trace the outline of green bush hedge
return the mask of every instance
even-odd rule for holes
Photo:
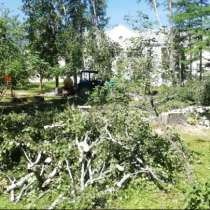
[[[209,106],[210,104],[210,79],[207,79],[203,81],[196,80],[188,81],[183,87],[177,86],[175,87],[163,85],[158,89],[159,93],[159,95],[157,99],[157,101],[162,101],[159,105],[159,110],[162,111],[166,111],[172,109],[181,108],[185,106],[194,105],[200,105]]]

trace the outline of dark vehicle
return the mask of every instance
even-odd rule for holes
[[[96,86],[102,86],[104,83],[104,81],[97,79],[97,77],[98,71],[86,70],[80,72],[80,81],[77,88],[77,92],[79,96],[87,96],[91,90],[92,91]]]

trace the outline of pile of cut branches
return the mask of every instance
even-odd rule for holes
[[[183,157],[186,157],[182,143],[177,135],[167,135],[167,137],[162,137],[154,134],[147,123],[142,120],[141,112],[137,110],[131,111],[122,105],[110,107],[109,111],[99,111],[93,110],[83,111],[72,107],[60,114],[55,114],[50,124],[43,125],[44,119],[35,118],[41,121],[42,126],[38,126],[32,125],[26,114],[19,118],[19,128],[18,135],[3,129],[3,133],[0,144],[2,148],[7,147],[4,155],[1,151],[0,160],[5,165],[2,169],[1,175],[8,179],[10,183],[6,186],[5,193],[10,193],[11,201],[18,202],[25,197],[29,197],[35,189],[38,194],[37,199],[48,193],[56,192],[58,196],[48,209],[52,209],[59,205],[63,202],[78,202],[83,195],[91,189],[97,189],[98,195],[114,192],[123,187],[132,179],[144,176],[151,180],[161,188],[165,188],[166,184],[173,181],[177,172],[183,169]],[[20,158],[25,160],[26,170],[16,179],[8,175],[5,162],[5,158],[11,158],[15,150],[18,150]],[[88,207],[101,207],[102,204],[88,204]],[[14,171],[18,163],[12,166]],[[76,207],[73,203],[71,207]],[[64,198],[72,198],[68,200]]]

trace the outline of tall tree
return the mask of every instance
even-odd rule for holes
[[[64,37],[60,40],[66,40],[63,42],[61,41],[61,45],[65,56],[64,56],[67,62],[70,66],[72,72],[74,76],[74,83],[77,84],[77,77],[78,71],[84,68],[84,61],[85,57],[84,55],[85,45],[85,41],[91,33],[95,37],[94,43],[98,43],[100,36],[100,30],[102,30],[107,23],[108,19],[106,17],[106,0],[64,0],[65,15],[65,19],[62,37]]]
[[[58,61],[59,53],[57,45],[57,37],[61,29],[62,23],[62,15],[63,9],[62,11],[63,2],[56,0],[35,0],[37,1],[29,0],[22,0],[24,5],[23,10],[27,17],[27,26],[28,38],[30,42],[30,47],[32,51],[38,52],[41,59],[49,63],[51,67],[57,65]],[[59,84],[58,77],[56,77],[56,88]]]
[[[92,25],[93,25],[101,29],[103,29],[106,25],[108,21],[108,18],[106,16],[106,9],[107,5],[106,4],[106,0],[87,0],[89,1],[89,5],[90,13],[92,21]]]
[[[29,72],[26,71],[25,64],[24,56],[25,42],[24,36],[25,34],[24,30],[23,25],[19,20],[17,16],[15,16],[11,15],[10,11],[6,9],[1,9],[0,14],[0,77],[1,79],[0,84],[2,81],[3,76],[8,75],[12,76],[13,85],[15,85],[26,79],[26,76],[27,78]]]
[[[192,73],[192,62],[195,60],[199,60],[199,67],[198,71],[199,75],[199,78],[202,79],[203,73],[203,50],[207,48],[208,46],[209,38],[208,31],[208,27],[210,15],[210,7],[207,0],[180,0],[176,2],[175,7],[176,12],[174,17],[174,21],[176,29],[180,31],[182,37],[186,37],[185,45],[188,56],[189,57],[187,63],[190,64],[190,76]]]
[[[69,66],[69,73],[73,74],[74,78],[74,83],[76,87],[77,83],[77,76],[78,72],[82,69],[84,65],[83,62],[84,34],[87,29],[88,24],[88,5],[86,0],[64,0],[63,3],[65,11],[64,16],[64,22],[61,35],[60,44],[60,48],[67,63],[67,66]]]

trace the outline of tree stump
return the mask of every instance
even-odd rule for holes
[[[186,118],[184,114],[179,112],[169,112],[165,113],[160,114],[159,118],[158,116],[158,122],[164,125],[179,124],[184,124],[186,122]]]

